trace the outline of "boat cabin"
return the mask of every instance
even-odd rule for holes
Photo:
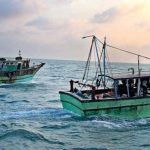
[[[21,51],[19,51],[19,56],[15,58],[15,60],[8,59],[8,60],[5,58],[0,58],[0,70],[3,71],[10,71],[10,72],[24,69],[28,69],[29,68],[30,60],[31,59],[23,59],[21,56]]]
[[[107,76],[107,78],[108,78],[111,85],[113,85],[108,87],[102,88],[97,87],[99,86],[95,86],[88,84],[83,84],[77,81],[70,80],[70,91],[76,93],[76,94],[84,99],[88,99],[91,98],[92,100],[96,100],[115,99],[122,99],[136,97],[141,97],[150,96],[150,75],[149,73],[145,74],[147,73],[140,75],[139,74],[135,75],[125,74],[127,75],[121,76],[117,75],[111,76]],[[80,86],[89,87],[89,90],[77,90],[77,88],[74,88],[74,83],[78,83]]]
[[[137,97],[148,96],[150,93],[149,94],[150,86],[150,75],[149,73],[145,74],[147,73],[140,75],[141,74],[131,75],[127,74],[129,75],[119,76],[120,75],[110,77],[113,81],[114,91],[114,95],[116,99],[121,98]]]
[[[1,61],[0,59],[0,70],[3,71],[15,71],[23,69],[25,69],[29,68],[30,59],[29,61],[29,59],[25,59],[23,60],[7,60]]]

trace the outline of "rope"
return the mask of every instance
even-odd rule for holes
[[[146,56],[135,53],[122,49],[108,44],[106,44],[106,46],[111,47],[111,48],[119,50],[127,53],[141,57],[148,59],[150,59],[150,57],[146,57]],[[100,43],[104,45],[104,43],[100,40],[97,38],[96,38]],[[95,36],[94,35],[94,37],[95,37]]]
[[[114,46],[112,46],[108,44],[106,44],[106,46],[119,50],[133,55],[141,57],[148,59],[150,59],[150,58],[145,56],[134,53],[123,49],[118,48]]]
[[[92,41],[92,44],[91,45],[89,54],[86,64],[84,72],[83,79],[82,80],[86,79],[85,78],[86,75],[88,78],[88,74],[90,65],[91,56],[92,50],[94,39],[93,37]]]

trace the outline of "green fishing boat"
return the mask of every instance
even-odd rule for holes
[[[59,93],[63,108],[72,112],[80,116],[89,116],[94,115],[109,116],[132,119],[133,118],[143,118],[150,117],[150,93],[149,95],[150,87],[150,72],[142,71],[140,64],[140,58],[149,59],[148,57],[133,53],[107,44],[105,37],[104,42],[100,41],[97,37],[93,36],[88,36],[83,38],[92,37],[92,43],[90,49],[89,55],[86,64],[83,77],[81,81],[77,81],[71,80],[70,83],[70,89],[67,91],[60,91]],[[108,69],[108,63],[107,48],[111,48],[136,56],[138,61],[137,66],[137,71],[133,68],[129,68],[128,73],[114,73]],[[93,78],[90,78],[89,75],[91,55],[93,50],[96,52],[97,62],[97,68],[95,74],[93,71]]]
[[[14,59],[12,59],[0,58],[0,83],[12,83],[23,82],[27,81],[32,80],[32,79],[36,73],[45,63],[41,63],[36,65],[35,64],[31,65],[30,63],[30,59],[25,59],[21,57],[21,51],[19,51],[19,56]]]

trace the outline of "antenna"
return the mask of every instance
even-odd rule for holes
[[[19,50],[19,57],[21,57],[21,50]]]
[[[90,35],[82,37],[83,39],[86,38],[91,37],[95,37],[95,35]]]

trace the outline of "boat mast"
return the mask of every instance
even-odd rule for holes
[[[91,57],[92,49],[95,39],[95,36],[93,35],[89,36],[82,37],[83,39],[88,37],[92,37],[92,41],[91,45],[90,50],[86,64],[83,77],[82,80],[84,80],[87,75],[88,78],[88,75],[90,64]]]
[[[106,87],[106,77],[105,79],[106,73],[106,38],[105,36],[104,41],[103,47],[104,51],[103,62],[104,67],[103,65],[104,69],[103,67],[104,71],[104,90]]]
[[[140,56],[138,54],[138,73],[140,77],[140,60],[139,62]]]
[[[137,91],[137,95],[140,96],[141,83],[141,81],[139,77],[138,80]],[[140,67],[140,55],[138,55],[138,74],[140,78],[140,70],[141,72]]]
[[[98,80],[99,80],[97,76],[98,70],[99,68],[100,74],[101,76],[102,74],[101,65],[100,61],[102,56],[103,51],[103,47],[102,46],[102,51],[100,56],[99,56],[97,44],[97,41],[99,41],[95,36],[95,47],[98,61],[98,67],[96,72],[96,76]],[[100,81],[101,79],[103,83],[103,78],[102,75]],[[97,84],[97,86],[98,86],[98,85]]]

